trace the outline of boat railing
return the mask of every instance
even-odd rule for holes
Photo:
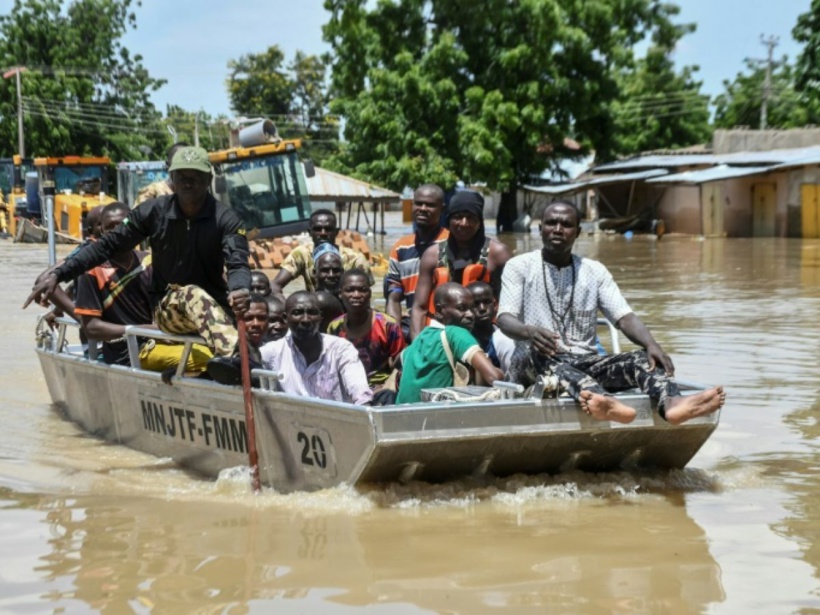
[[[597,318],[597,327],[605,327],[608,329],[611,341],[612,351],[613,354],[617,354],[621,352],[621,347],[620,342],[619,331],[607,318]]]
[[[140,345],[141,339],[149,338],[165,343],[173,343],[182,344],[183,348],[177,369],[176,377],[182,376],[189,357],[194,344],[205,344],[205,340],[199,336],[191,335],[171,334],[155,329],[132,325],[127,325],[123,336],[127,344],[130,366],[136,369],[141,369],[140,352]],[[57,340],[53,345],[47,341],[51,336],[49,332],[44,329],[45,325],[42,319],[38,324],[37,333],[38,347],[57,353],[69,353],[70,349],[66,342],[68,327],[79,329],[80,323],[70,317],[64,316],[56,318],[54,322],[57,326]],[[99,341],[88,339],[88,358],[92,361],[96,361],[98,354]]]

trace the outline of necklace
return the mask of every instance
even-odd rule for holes
[[[545,293],[550,311],[556,324],[560,324],[560,329],[559,333],[562,339],[566,344],[567,340],[566,330],[567,326],[565,320],[570,310],[574,303],[574,297],[576,282],[576,273],[574,259],[571,263],[572,280],[571,285],[571,291],[569,300],[562,312],[556,310],[551,298],[551,295],[547,280],[547,264],[542,258],[542,271]]]

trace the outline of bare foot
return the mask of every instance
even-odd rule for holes
[[[615,398],[593,393],[589,391],[581,391],[580,396],[580,403],[583,410],[589,415],[597,420],[615,421],[621,423],[631,423],[635,418],[637,413],[634,409],[622,403]]]
[[[672,424],[678,425],[694,418],[714,413],[724,405],[726,396],[723,386],[718,386],[698,394],[686,396],[680,396],[667,399],[665,406],[665,419]]]

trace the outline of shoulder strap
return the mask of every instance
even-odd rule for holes
[[[450,346],[446,336],[446,329],[441,329],[441,338],[442,344],[444,351],[452,370],[455,372],[455,362],[451,347]]]

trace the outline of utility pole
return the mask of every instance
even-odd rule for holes
[[[16,80],[18,120],[18,152],[21,158],[25,158],[25,144],[23,118],[22,100],[21,79],[20,74],[27,69],[24,68],[26,67],[18,66],[10,69],[2,75],[6,79],[14,75],[16,76]]]
[[[768,101],[771,95],[771,79],[772,69],[774,65],[773,56],[774,49],[779,43],[779,37],[771,36],[768,39],[761,33],[761,43],[768,47],[765,76],[763,86],[761,107],[760,124],[760,129],[764,131],[767,127],[767,109]]]

